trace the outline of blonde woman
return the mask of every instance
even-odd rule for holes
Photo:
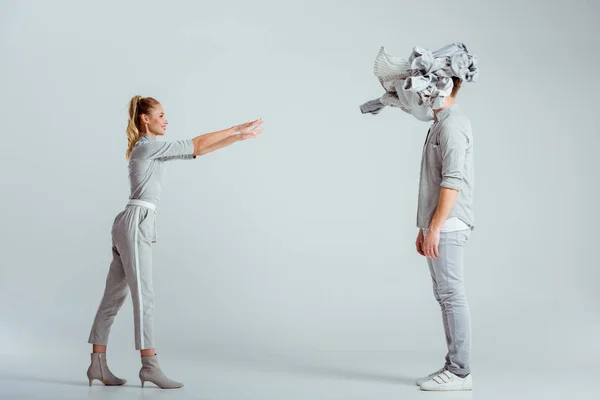
[[[142,366],[139,373],[142,388],[147,380],[162,388],[180,388],[184,384],[168,379],[161,370],[158,363],[153,334],[152,243],[156,243],[156,211],[161,193],[163,176],[167,161],[179,159],[194,159],[242,140],[254,138],[263,131],[261,119],[227,129],[198,136],[192,139],[175,141],[156,141],[157,136],[164,136],[168,124],[163,108],[157,100],[151,97],[134,96],[129,103],[129,121],[127,129],[128,145],[126,156],[128,161],[130,192],[129,200],[124,210],[116,216],[112,229],[112,249],[113,259],[109,268],[103,296],[92,326],[88,342],[93,345],[90,365],[87,372],[89,386],[95,378],[106,385],[123,385],[127,381],[114,376],[106,364],[106,348],[111,326],[129,291],[131,291],[134,312],[135,348],[140,351]]]

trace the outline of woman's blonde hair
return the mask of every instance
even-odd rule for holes
[[[132,97],[129,104],[129,114],[128,125],[126,130],[126,134],[128,139],[128,147],[126,153],[126,159],[129,159],[132,151],[140,136],[140,116],[144,114],[149,115],[152,110],[159,102],[155,99],[151,97],[144,97],[137,95]]]

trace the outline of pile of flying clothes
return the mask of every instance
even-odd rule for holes
[[[385,90],[384,94],[379,98],[364,103],[360,108],[363,114],[369,113],[376,115],[386,106],[396,107],[422,121],[428,121],[433,120],[434,116],[433,110],[443,107],[447,96],[452,93],[453,85],[452,77],[457,77],[467,82],[475,82],[478,76],[477,57],[469,53],[465,45],[459,41],[446,46],[434,52],[415,46],[408,60],[393,56],[387,53],[382,46],[375,60],[374,73]]]

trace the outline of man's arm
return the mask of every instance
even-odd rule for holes
[[[422,252],[426,257],[435,259],[439,257],[439,252],[438,247],[441,233],[441,229],[448,217],[455,203],[459,193],[458,190],[442,187],[439,195],[437,207],[430,223],[428,232],[422,244]]]
[[[429,226],[429,229],[435,231],[440,231],[443,225],[447,219],[455,203],[458,196],[459,192],[458,190],[442,187],[440,191],[437,207]]]

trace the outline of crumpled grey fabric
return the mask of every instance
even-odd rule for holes
[[[375,115],[379,113],[385,106],[381,101],[380,99],[376,99],[369,101],[360,106],[362,114],[369,113],[373,114]]]
[[[458,77],[467,82],[476,82],[478,75],[478,58],[468,52],[467,47],[462,42],[455,42],[433,52],[423,48],[416,46],[407,60],[388,54],[382,46],[375,60],[374,73],[385,91],[381,97],[364,103],[360,108],[363,114],[369,113],[376,115],[386,106],[396,107],[422,121],[431,121],[434,116],[433,110],[443,107],[447,96],[451,94],[453,87],[452,77]]]

